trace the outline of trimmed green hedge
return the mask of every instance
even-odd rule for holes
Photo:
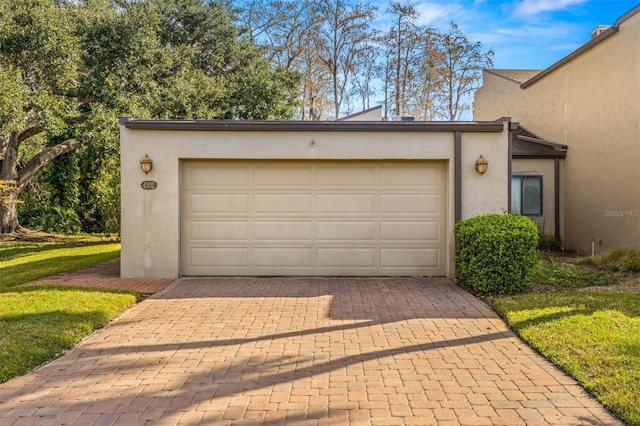
[[[510,214],[490,214],[483,216],[479,216],[457,223],[454,228],[454,233],[456,241],[456,249],[454,259],[456,266],[456,274],[458,281],[468,284],[478,293],[491,293],[508,294],[522,291],[528,287],[533,275],[538,256],[537,246],[538,242],[538,230],[535,224],[525,216]]]

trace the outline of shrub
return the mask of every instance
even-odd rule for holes
[[[556,239],[554,235],[544,234],[540,229],[539,234],[538,249],[541,251],[556,251],[560,250],[561,246],[560,241]]]
[[[22,218],[22,224],[28,228],[40,230],[46,232],[64,234],[78,234],[81,230],[81,223],[76,213],[72,209],[55,206],[50,208],[44,207],[39,207],[29,212],[31,214]]]
[[[454,228],[454,233],[456,241],[456,249],[454,259],[456,263],[456,274],[458,280],[469,285],[478,293],[497,293],[508,294],[525,290],[531,282],[537,261],[538,228],[528,217],[510,214],[491,214],[473,218],[457,223]]]
[[[601,255],[580,259],[578,264],[588,264],[593,265],[601,269],[624,272],[640,272],[640,251],[635,249],[615,249]]]

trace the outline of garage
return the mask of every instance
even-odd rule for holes
[[[245,160],[192,161],[185,159],[182,163],[181,196],[181,235],[182,275],[199,276],[311,275],[316,276],[344,275],[367,276],[446,275],[447,184],[446,161],[291,161]]]
[[[455,248],[454,226],[457,221],[483,214],[504,212],[509,206],[511,123],[508,119],[484,122],[371,121],[359,115],[355,120],[331,121],[155,120],[121,119],[121,276],[125,278],[173,278],[187,276],[453,276],[453,256]],[[481,173],[476,165],[480,157],[489,163]]]

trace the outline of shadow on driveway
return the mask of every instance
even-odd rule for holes
[[[183,278],[143,302],[59,360],[25,376],[0,385],[0,422],[41,420],[62,423],[151,424],[156,422],[195,424],[447,424],[617,424],[615,420],[581,388],[521,342],[487,306],[446,279],[412,278]]]

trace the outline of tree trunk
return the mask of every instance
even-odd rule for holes
[[[17,155],[20,142],[20,132],[13,132],[2,137],[2,152],[0,152],[1,163],[0,164],[0,180],[6,182],[17,182]],[[6,189],[6,200],[0,202],[0,233],[5,234],[14,233],[20,229],[17,212],[17,206],[16,202],[20,189],[18,187],[10,189]]]
[[[8,194],[7,202],[0,204],[0,234],[12,234],[20,231],[22,228],[19,223],[17,212],[17,194],[15,191]]]
[[[9,135],[6,144],[3,139],[4,152],[0,152],[0,180],[5,181],[16,181],[16,188],[7,191],[7,197],[6,201],[0,204],[0,234],[8,234],[22,231],[24,229],[20,226],[17,211],[18,196],[39,170],[45,165],[57,157],[68,152],[78,149],[82,144],[74,139],[70,139],[52,147],[47,148],[34,156],[18,173],[17,168],[17,154],[20,142],[28,136],[27,131],[22,132],[14,132]]]

